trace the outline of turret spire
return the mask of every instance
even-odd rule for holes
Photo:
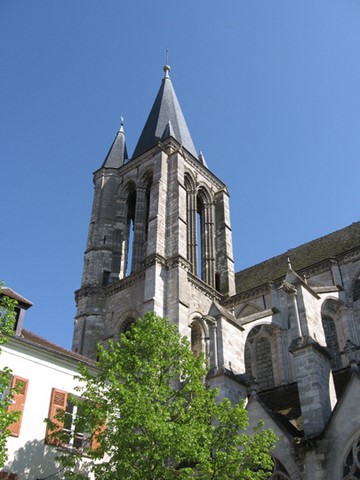
[[[124,120],[121,116],[121,121],[120,128],[117,133],[108,153],[102,166],[106,168],[118,168],[124,164],[126,159],[128,158],[126,144],[124,128]]]
[[[170,122],[172,129],[172,136],[187,150],[197,159],[197,154],[189,131],[179,103],[174,90],[169,74],[171,68],[167,63],[163,68],[165,74],[160,88],[152,108],[139,139],[132,158],[138,157],[158,144],[164,137],[164,133]]]

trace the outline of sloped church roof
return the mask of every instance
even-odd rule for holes
[[[144,127],[134,151],[133,158],[135,158],[157,145],[160,141],[165,139],[164,134],[173,136],[188,151],[197,158],[197,154],[181,108],[177,98],[169,75],[170,67],[166,64],[164,68],[165,74],[161,86]]]

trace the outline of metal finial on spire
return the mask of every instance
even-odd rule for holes
[[[169,77],[169,73],[171,70],[170,66],[168,64],[168,49],[166,49],[166,63],[164,67],[163,68],[163,69],[165,73],[165,78]]]
[[[121,123],[119,131],[123,132],[124,128],[123,130],[124,124],[124,119],[121,115]]]
[[[287,258],[288,267],[291,269],[292,269],[291,261],[289,255]]]

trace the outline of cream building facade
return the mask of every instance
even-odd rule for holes
[[[48,479],[59,480],[64,478],[61,467],[55,458],[58,453],[58,448],[51,441],[45,419],[53,417],[58,408],[66,411],[67,420],[64,428],[69,428],[69,435],[77,413],[71,403],[70,394],[79,395],[75,387],[79,385],[74,377],[78,374],[79,362],[86,364],[90,369],[94,369],[94,362],[48,341],[22,328],[25,312],[32,304],[20,295],[8,288],[4,288],[1,293],[18,300],[16,332],[1,349],[0,361],[2,370],[5,366],[12,371],[10,387],[17,387],[10,410],[21,412],[20,420],[10,426],[11,434],[8,438],[7,444],[8,452],[8,460],[0,473],[0,480],[43,480]],[[72,431],[70,443],[63,448],[82,447],[87,439],[83,432]],[[86,472],[86,460],[78,469]]]

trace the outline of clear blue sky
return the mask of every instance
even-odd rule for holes
[[[123,117],[129,153],[133,151],[161,82],[165,53],[168,47],[172,80],[196,147],[202,150],[210,169],[230,187],[234,249],[237,271],[359,220],[360,138],[360,0],[151,0],[0,0],[0,118],[1,198],[0,279],[34,303],[26,317],[26,328],[70,348],[75,310],[73,291],[79,288],[93,193],[92,174],[102,163]]]

